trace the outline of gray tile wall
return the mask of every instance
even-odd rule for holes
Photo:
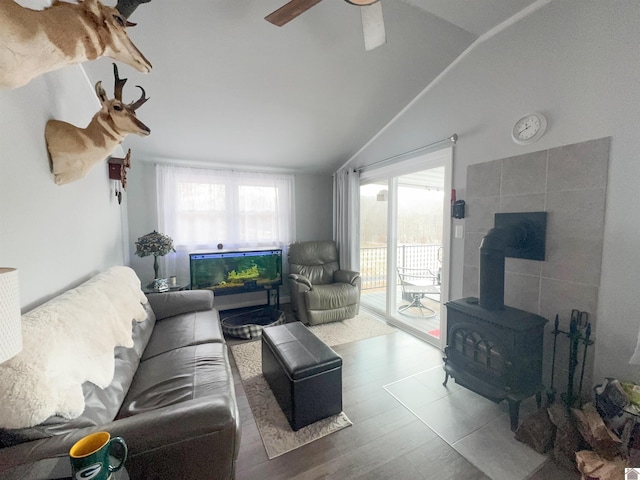
[[[540,261],[507,258],[505,272],[505,304],[544,316],[548,321],[545,337],[545,384],[549,387],[553,344],[553,321],[558,313],[561,329],[568,331],[571,310],[576,309],[588,312],[594,334],[597,342],[597,304],[603,244],[606,191],[610,144],[610,137],[468,166],[467,171],[466,226],[463,289],[463,296],[478,296],[479,248],[482,238],[494,224],[494,213],[502,212],[547,211],[546,260]],[[560,334],[557,339],[557,352],[554,385],[559,392],[566,391],[568,371],[568,338]],[[590,395],[594,351],[590,346],[587,358],[583,394]],[[582,370],[580,364],[575,375],[578,381]],[[582,345],[579,354],[582,361]]]

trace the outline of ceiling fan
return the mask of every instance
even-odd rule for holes
[[[365,47],[367,51],[371,50],[386,43],[386,36],[382,13],[382,6],[380,0],[345,0],[346,2],[360,7],[362,19]],[[283,26],[320,2],[322,0],[291,0],[283,6],[265,17],[267,21],[277,26]]]

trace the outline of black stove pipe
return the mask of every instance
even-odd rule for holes
[[[504,287],[505,265],[505,250],[510,247],[514,247],[522,243],[526,236],[526,229],[515,226],[505,228],[492,228],[482,240],[480,247],[479,302],[480,306],[489,310],[504,310]]]

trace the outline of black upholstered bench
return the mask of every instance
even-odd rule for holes
[[[324,418],[340,413],[342,409],[342,358],[313,334],[306,326],[299,322],[264,328],[262,336],[262,372],[291,426],[294,431]]]

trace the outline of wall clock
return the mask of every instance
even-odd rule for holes
[[[512,138],[515,143],[522,145],[530,144],[540,139],[545,132],[547,125],[546,117],[540,113],[532,113],[523,117],[516,122],[512,130]]]

